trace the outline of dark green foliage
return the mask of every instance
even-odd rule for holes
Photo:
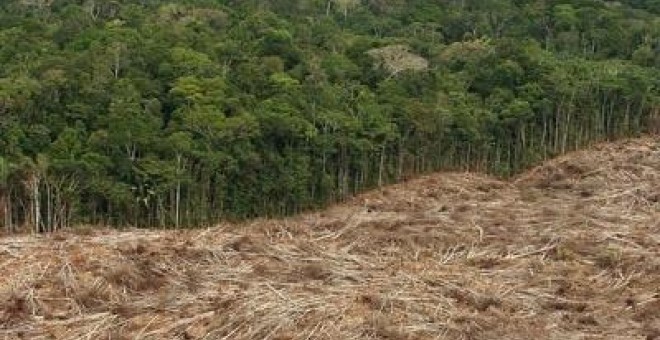
[[[398,181],[411,175],[443,169],[468,169],[511,175],[546,158],[604,139],[638,135],[660,115],[660,3],[656,0],[601,1],[521,0],[457,0],[453,1],[391,0],[264,0],[256,1],[202,0],[84,1],[8,0],[0,6],[0,224],[15,229],[51,230],[79,223],[167,227],[209,224],[221,219],[290,214],[340,200],[362,190]]]

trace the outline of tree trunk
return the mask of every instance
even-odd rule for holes
[[[45,228],[47,232],[51,232],[55,230],[52,223],[53,219],[52,220],[53,215],[52,214],[53,210],[52,201],[52,188],[50,184],[46,183],[46,206],[47,220],[45,224]]]
[[[11,232],[10,227],[8,221],[8,210],[7,205],[8,207],[6,196],[3,191],[3,193],[0,193],[0,214],[2,217],[2,221],[4,226],[7,231],[8,235]]]
[[[181,187],[180,173],[181,169],[181,156],[177,154],[177,186],[176,190],[175,207],[175,227],[177,230],[180,226],[180,209]]]
[[[6,205],[6,211],[7,215],[6,216],[7,222],[7,226],[9,231],[12,232],[14,231],[13,211],[12,198],[12,193],[10,188],[8,195],[7,194],[7,199],[5,203]]]
[[[42,225],[41,217],[41,213],[40,190],[40,179],[37,175],[33,175],[31,180],[32,192],[32,203],[34,211],[34,229],[37,233],[41,231],[41,223]]]
[[[379,164],[378,186],[378,187],[382,187],[383,183],[383,175],[384,171],[385,155],[386,146],[384,143],[381,150],[381,152]]]

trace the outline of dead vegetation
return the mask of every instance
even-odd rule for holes
[[[370,193],[326,211],[283,220],[260,220],[241,225],[222,225],[209,230],[70,233],[51,236],[19,236],[0,238],[0,339],[518,339],[660,339],[660,140],[650,138],[601,145],[551,161],[507,183],[474,174],[438,174]]]

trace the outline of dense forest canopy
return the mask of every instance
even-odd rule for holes
[[[0,221],[8,229],[50,230],[78,223],[168,227],[206,224],[222,219],[294,213],[415,174],[442,169],[470,169],[508,175],[541,160],[599,140],[641,134],[660,121],[660,0],[440,0],[5,0],[0,5]]]

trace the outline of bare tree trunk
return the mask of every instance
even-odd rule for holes
[[[385,163],[385,151],[386,147],[385,144],[383,144],[380,157],[379,168],[378,183],[378,187],[382,187],[383,183],[384,161]]]
[[[629,100],[626,104],[626,107],[624,115],[624,125],[623,123],[625,135],[626,134],[627,136],[631,131],[631,118],[630,116],[632,103]]]
[[[179,177],[180,176],[181,168],[181,155],[177,155],[177,186],[176,190],[175,207],[175,227],[177,230],[180,226],[180,207],[181,187],[181,181]]]
[[[8,221],[8,206],[6,196],[4,193],[0,195],[0,206],[3,224],[8,234],[11,232],[10,227]]]
[[[562,114],[563,99],[562,99],[559,104],[555,115],[554,134],[553,148],[553,152],[556,153],[559,151],[558,149],[560,142],[560,118]]]
[[[42,225],[41,216],[40,193],[40,179],[38,175],[32,174],[27,182],[27,186],[30,192],[31,199],[30,202],[30,209],[32,216],[33,231],[38,234],[41,230],[41,223]]]
[[[401,145],[399,150],[398,159],[397,164],[398,162],[397,169],[397,181],[398,181],[402,180],[404,172],[405,154],[404,156],[403,146]]]
[[[570,129],[571,120],[572,114],[571,116],[571,111],[570,109],[566,111],[566,117],[564,120],[564,124],[562,140],[561,145],[561,152],[562,154],[566,153],[567,149],[568,140]]]
[[[33,197],[35,202],[34,206],[35,210],[35,227],[37,231],[37,232],[41,231],[42,219],[41,212],[40,191],[40,181],[36,180],[38,181],[34,184],[34,188]]]
[[[10,232],[14,232],[13,218],[12,193],[10,188],[8,195],[7,196],[6,206],[7,216],[7,225]]]
[[[46,212],[47,210],[47,220],[45,224],[45,227],[46,231],[50,232],[54,231],[54,228],[52,222],[52,189],[50,184],[46,183],[46,190],[47,202],[46,200],[47,207]]]

